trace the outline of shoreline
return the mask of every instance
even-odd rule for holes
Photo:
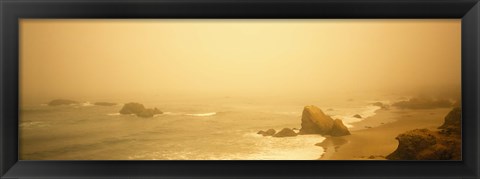
[[[424,128],[436,130],[443,123],[444,118],[452,108],[424,109],[419,110],[411,109],[398,109],[394,108],[389,110],[382,109],[378,110],[376,115],[354,123],[350,124],[354,126],[349,129],[352,135],[338,137],[324,136],[326,139],[320,143],[315,144],[324,148],[324,152],[317,160],[385,160],[385,157],[394,151],[398,147],[398,142],[395,138],[400,134],[410,130]]]

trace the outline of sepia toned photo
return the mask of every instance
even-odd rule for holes
[[[462,160],[461,113],[461,19],[314,19],[310,20],[260,19],[153,19],[147,20],[103,19],[20,19],[19,24],[19,160]]]

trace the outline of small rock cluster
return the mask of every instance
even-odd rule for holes
[[[335,136],[339,136],[350,135],[348,128],[343,124],[342,120],[338,119],[333,120],[330,116],[324,114],[318,107],[311,105],[305,107],[302,114],[301,124],[302,128],[301,127],[300,132],[296,133],[293,129],[287,128],[283,129],[277,133],[274,129],[270,129],[266,131],[260,131],[256,133],[264,136],[283,137],[291,137],[303,134],[315,134]]]
[[[143,104],[131,102],[124,105],[120,111],[120,114],[125,114],[123,115],[130,114],[134,114],[138,116],[139,117],[147,118],[152,117],[157,114],[163,114],[163,112],[156,108],[145,108]]]

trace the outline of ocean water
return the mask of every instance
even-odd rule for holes
[[[153,100],[143,103],[147,108],[156,107],[162,110],[164,114],[157,115],[152,118],[141,118],[134,115],[122,115],[117,112],[121,109],[122,103],[115,106],[96,106],[91,102],[85,102],[79,105],[59,106],[54,107],[43,104],[36,104],[21,107],[20,116],[20,160],[26,160],[311,160],[318,159],[325,150],[314,144],[322,142],[325,138],[319,135],[302,135],[282,138],[266,137],[256,134],[260,130],[266,130],[272,128],[278,131],[285,127],[300,129],[301,115],[304,106],[297,103],[287,104],[268,104],[233,102],[229,99],[223,99],[204,102],[157,102]],[[352,123],[363,120],[352,116],[359,113],[363,118],[375,115],[375,111],[380,108],[369,104],[376,101],[363,100],[361,101],[343,101],[339,103],[317,104],[323,111],[334,118],[342,119],[348,127],[352,127]]]

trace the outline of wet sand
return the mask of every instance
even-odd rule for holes
[[[352,135],[339,137],[329,137],[321,143],[316,144],[325,148],[325,152],[320,158],[320,160],[385,160],[385,156],[393,152],[398,147],[398,141],[394,138],[405,131],[422,128],[435,129],[443,123],[445,117],[451,109],[449,108],[441,108],[439,109],[411,110],[392,109],[388,110],[379,110],[376,115],[356,123],[352,123],[353,127],[350,130]]]

